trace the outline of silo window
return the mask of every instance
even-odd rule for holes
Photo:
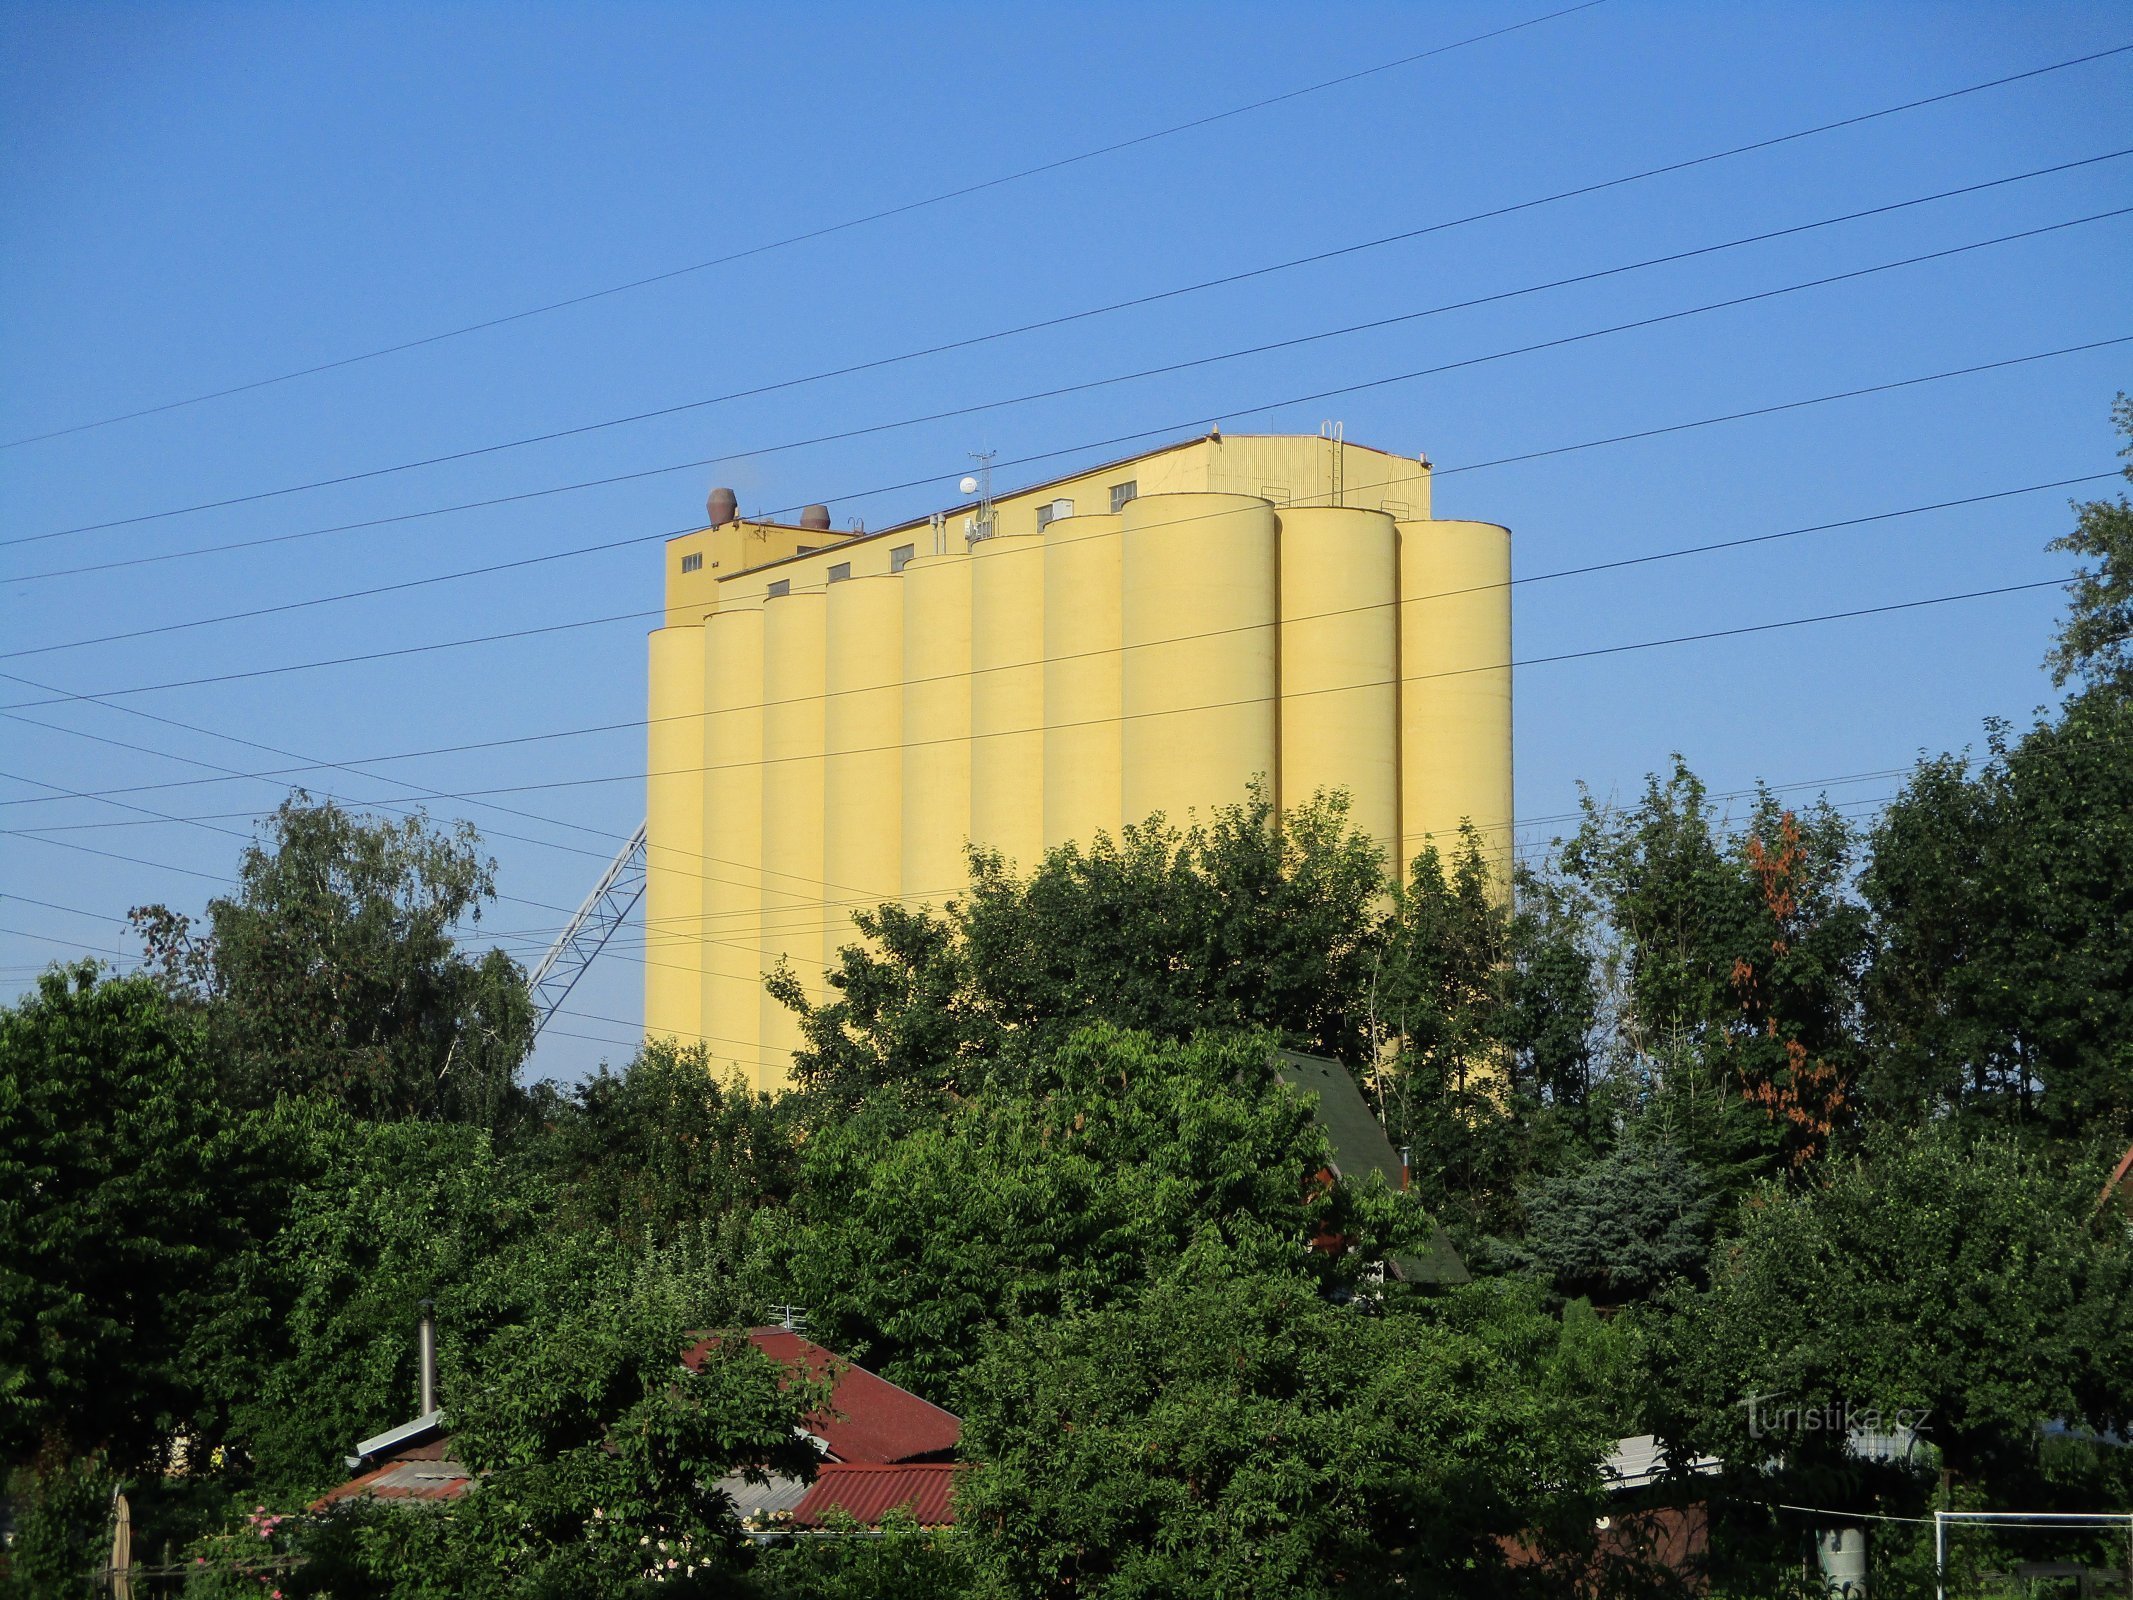
[[[915,556],[915,545],[909,544],[892,548],[890,555],[892,574],[900,573]]]
[[[1074,514],[1074,503],[1071,499],[1061,498],[1044,505],[1039,506],[1037,510],[1037,525],[1040,532],[1053,521],[1061,518],[1070,517]]]
[[[703,565],[703,555],[699,553],[684,554],[681,559],[680,570],[685,574],[700,570]]]
[[[832,583],[850,579],[852,575],[851,563],[844,562],[830,565],[827,574],[827,580]]]
[[[1119,513],[1125,505],[1137,496],[1137,480],[1128,480],[1111,486],[1109,492],[1110,511],[1113,515]]]
[[[790,579],[785,579],[772,581],[768,586],[767,597],[780,597],[790,594]]]

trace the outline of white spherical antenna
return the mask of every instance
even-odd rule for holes
[[[966,476],[961,479],[959,487],[961,493],[966,495],[975,494],[980,486],[975,476]]]

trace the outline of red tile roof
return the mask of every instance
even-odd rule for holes
[[[838,1512],[868,1526],[879,1524],[891,1511],[908,1511],[921,1526],[936,1527],[954,1523],[953,1493],[959,1474],[970,1470],[966,1465],[945,1463],[877,1464],[828,1464],[823,1465],[817,1478],[792,1512],[793,1527],[822,1527]]]
[[[870,1464],[902,1463],[951,1454],[960,1440],[959,1418],[865,1369],[851,1363],[798,1334],[780,1327],[750,1329],[749,1339],[775,1361],[818,1377],[836,1367],[830,1411],[807,1418],[806,1428],[825,1443],[832,1462]],[[698,1365],[711,1342],[707,1340],[687,1351],[682,1360],[692,1367]]]

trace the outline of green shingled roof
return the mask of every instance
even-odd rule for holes
[[[1314,1117],[1328,1137],[1337,1178],[1363,1184],[1375,1172],[1394,1190],[1402,1187],[1402,1164],[1379,1122],[1374,1117],[1346,1066],[1330,1059],[1283,1050],[1274,1052],[1273,1066],[1278,1079],[1314,1100]],[[1425,1253],[1419,1258],[1398,1252],[1390,1258],[1397,1275],[1409,1283],[1443,1285],[1469,1282],[1469,1273],[1442,1225],[1433,1223],[1433,1236]]]

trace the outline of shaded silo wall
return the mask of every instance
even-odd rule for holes
[[[644,905],[646,948],[645,1033],[654,1037],[673,1036],[688,1046],[700,1037],[700,982],[695,965],[700,906],[698,873],[703,810],[702,756],[705,635],[701,627],[666,627],[649,634],[648,673],[656,691],[648,713],[646,793],[647,875]]]
[[[765,618],[761,608],[747,607],[714,613],[705,621],[706,693],[702,834],[702,1029],[711,1059],[725,1067],[738,1066],[754,1084],[764,1064],[758,1047],[759,1005],[766,962],[759,949],[762,914],[763,691]]]
[[[1139,497],[1124,508],[1122,541],[1123,631],[1123,813],[1135,822],[1158,810],[1182,826],[1191,812],[1239,801],[1252,778],[1275,779],[1277,768],[1278,535],[1274,511],[1265,499],[1233,494],[1183,493]]]
[[[1304,805],[1317,791],[1341,789],[1350,795],[1352,824],[1378,842],[1391,866],[1402,844],[1399,805],[1399,624],[1396,532],[1393,519],[1382,512],[1342,508],[1288,508],[1280,511],[1280,804],[1285,808]]]
[[[785,957],[813,999],[819,996],[822,925],[824,696],[826,656],[824,595],[818,591],[771,597],[765,604],[764,719],[762,783],[763,903],[762,943],[768,967]],[[760,1031],[766,1084],[773,1087],[785,1080],[784,1062],[803,1042],[796,1017],[766,991],[759,998]]]
[[[970,614],[971,662],[970,829],[973,840],[1001,852],[1025,872],[1036,864],[1043,845],[1044,759],[1044,541],[1039,534],[999,536],[981,541],[972,550]]]
[[[1056,519],[1044,531],[1043,655],[1043,845],[1048,850],[1069,841],[1085,843],[1100,831],[1116,836],[1122,822],[1122,645],[1123,639],[1122,516],[1091,513]]]
[[[1460,823],[1470,819],[1480,832],[1482,847],[1507,882],[1512,817],[1511,626],[1509,530],[1470,520],[1399,523],[1400,553],[1401,724],[1403,872],[1429,840],[1447,859],[1457,848]]]
[[[904,588],[901,576],[856,577],[829,585],[825,595],[826,666],[823,875],[826,900],[821,956],[826,966],[835,964],[839,947],[861,941],[852,913],[899,897],[902,889],[902,682],[904,671]]]
[[[968,878],[964,850],[970,834],[971,761],[971,557],[961,552],[917,557],[900,574],[905,596],[902,782],[902,899],[911,905],[936,904],[959,892]]]

